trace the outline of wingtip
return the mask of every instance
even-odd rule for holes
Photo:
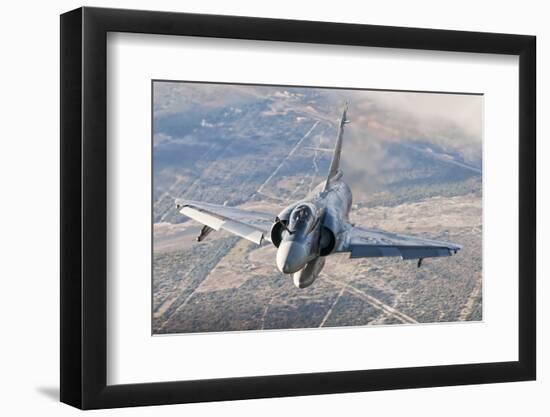
[[[174,200],[174,202],[176,209],[178,209],[183,208],[186,204],[187,206],[187,201],[183,199],[179,198],[178,198]]]
[[[461,245],[453,244],[453,245],[450,250],[452,253],[452,254],[456,255],[458,252],[458,251],[462,249],[462,247]]]

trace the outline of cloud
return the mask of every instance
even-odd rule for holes
[[[399,92],[368,92],[354,95],[358,100],[354,104],[355,111],[358,113],[357,128],[368,130],[377,140],[402,141],[423,141],[434,142],[441,146],[465,152],[465,156],[470,152],[472,147],[480,149],[482,138],[482,123],[483,97],[476,95],[443,94]]]
[[[393,144],[405,144],[434,152],[434,159],[452,164],[463,163],[481,169],[483,124],[483,96],[477,95],[361,90],[350,90],[273,86],[216,84],[181,82],[156,82],[154,87],[154,104],[155,118],[183,113],[200,108],[202,127],[212,127],[208,112],[225,108],[227,112],[235,111],[239,117],[246,117],[248,111],[257,111],[260,117],[291,115],[295,117],[313,118],[331,124],[336,134],[336,123],[345,102],[350,101],[348,116],[352,123],[347,124],[342,162],[347,178],[360,182],[365,191],[377,188],[381,179],[381,173],[407,169],[411,159],[386,151]],[[157,137],[156,142],[167,141],[166,137]],[[320,146],[331,146],[329,141]],[[457,162],[451,159],[458,156]],[[173,141],[180,139],[168,138]]]

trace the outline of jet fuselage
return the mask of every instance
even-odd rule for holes
[[[276,261],[278,269],[285,274],[293,274],[294,282],[297,287],[303,288],[311,284],[322,269],[324,262],[323,257],[332,253],[337,246],[340,234],[349,226],[349,216],[352,200],[352,194],[349,186],[339,179],[335,179],[328,184],[324,182],[318,185],[305,199],[287,207],[279,214],[275,228],[280,238],[275,237],[274,243],[278,243]]]

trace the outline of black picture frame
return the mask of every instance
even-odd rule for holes
[[[84,7],[61,15],[61,231],[61,351],[60,394],[62,402],[84,409],[88,409],[319,394],[534,380],[536,376],[536,129],[536,38],[532,36],[273,19]],[[519,59],[519,348],[519,361],[437,366],[232,378],[107,386],[106,300],[107,184],[106,40],[108,32],[121,32],[327,44],[516,55]]]

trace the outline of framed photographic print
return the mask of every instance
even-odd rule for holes
[[[536,376],[535,257],[535,38],[530,36],[145,11],[82,8],[61,15],[61,401],[85,409],[531,380]]]

